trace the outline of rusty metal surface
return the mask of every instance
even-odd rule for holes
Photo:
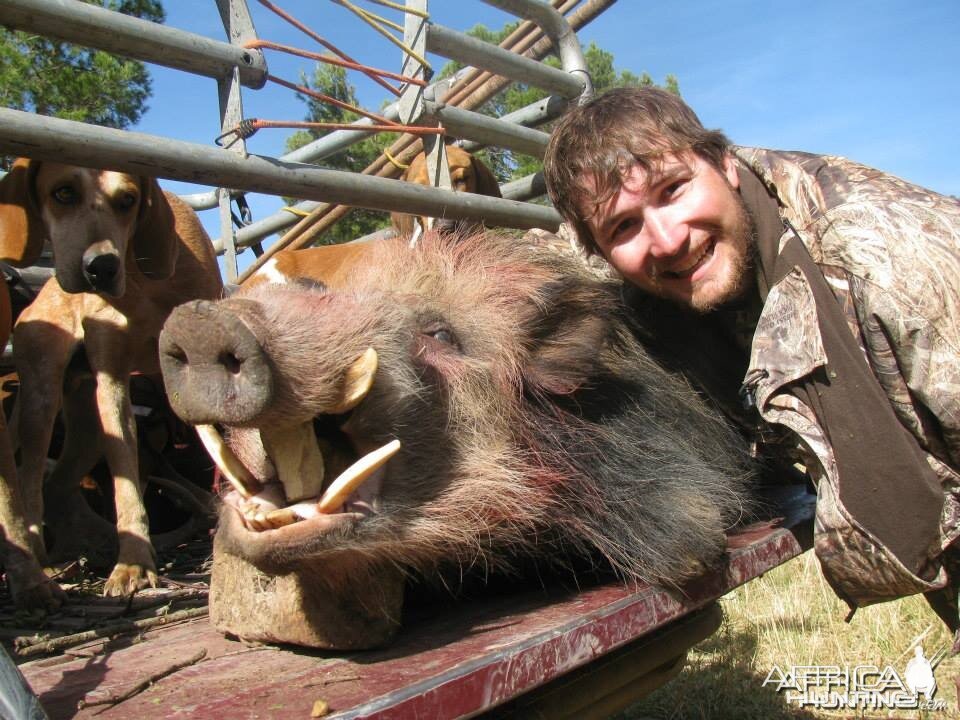
[[[483,602],[452,604],[406,628],[390,648],[380,651],[344,654],[293,649],[250,648],[221,636],[202,620],[149,631],[139,638],[120,638],[86,658],[66,655],[24,664],[21,669],[52,719],[77,717],[124,718],[229,718],[309,717],[317,699],[328,703],[331,718],[440,718],[468,716],[497,705],[545,683],[706,604],[732,588],[799,554],[803,549],[789,530],[765,528],[734,541],[726,570],[701,579],[679,593],[646,587],[626,588],[620,584],[607,584],[575,592],[535,590]],[[77,707],[78,703],[118,694],[149,677],[193,656],[205,648],[206,658],[154,683],[149,689],[114,706]]]

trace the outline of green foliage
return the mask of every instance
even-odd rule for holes
[[[151,81],[144,63],[113,56],[105,52],[80,47],[23,32],[0,28],[0,105],[45,115],[118,128],[126,128],[138,121],[147,108],[145,102],[151,93]],[[90,4],[98,5],[156,22],[161,22],[166,18],[160,0],[84,0]]]
[[[360,172],[378,158],[384,149],[391,144],[395,136],[382,133],[370,137],[320,161],[319,165],[332,169]],[[300,84],[312,90],[359,107],[355,87],[349,80],[343,67],[317,63],[311,79],[302,75]],[[385,213],[358,208],[336,223],[320,240],[320,244],[331,244],[343,242],[368,234],[389,224]],[[356,113],[299,93],[297,97],[308,105],[307,122],[351,123],[362,117]],[[286,139],[286,151],[291,152],[327,134],[330,131],[310,129],[296,132]]]

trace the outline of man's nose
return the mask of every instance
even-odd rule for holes
[[[655,211],[645,213],[644,228],[649,238],[649,253],[654,258],[661,258],[670,257],[682,251],[682,247],[686,240],[688,233],[686,224],[678,221],[667,213]]]

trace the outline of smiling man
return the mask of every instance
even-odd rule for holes
[[[569,112],[554,130],[544,161],[549,195],[588,253],[601,255],[624,280],[624,299],[642,319],[650,340],[754,437],[758,452],[803,465],[818,488],[815,547],[828,581],[852,608],[923,591],[954,632],[960,627],[956,612],[960,521],[960,202],[842,158],[732,146],[722,132],[706,129],[680,97],[654,87],[614,89]]]

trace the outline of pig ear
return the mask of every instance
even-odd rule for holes
[[[167,279],[173,274],[179,249],[179,241],[176,230],[175,213],[170,203],[155,178],[142,178],[141,183],[142,196],[140,210],[136,228],[131,245],[138,268],[150,279]]]
[[[600,354],[614,332],[610,319],[615,313],[604,295],[596,293],[585,293],[571,284],[559,281],[553,296],[543,307],[549,308],[536,323],[539,327],[524,375],[528,388],[558,395],[572,394],[595,378],[600,369]]]
[[[0,259],[18,267],[26,267],[34,264],[42,251],[45,233],[34,191],[34,181],[40,163],[21,157],[14,164],[11,170],[0,182]]]
[[[498,181],[490,169],[477,156],[471,156],[471,162],[476,182],[476,194],[486,195],[492,197],[502,197]]]

